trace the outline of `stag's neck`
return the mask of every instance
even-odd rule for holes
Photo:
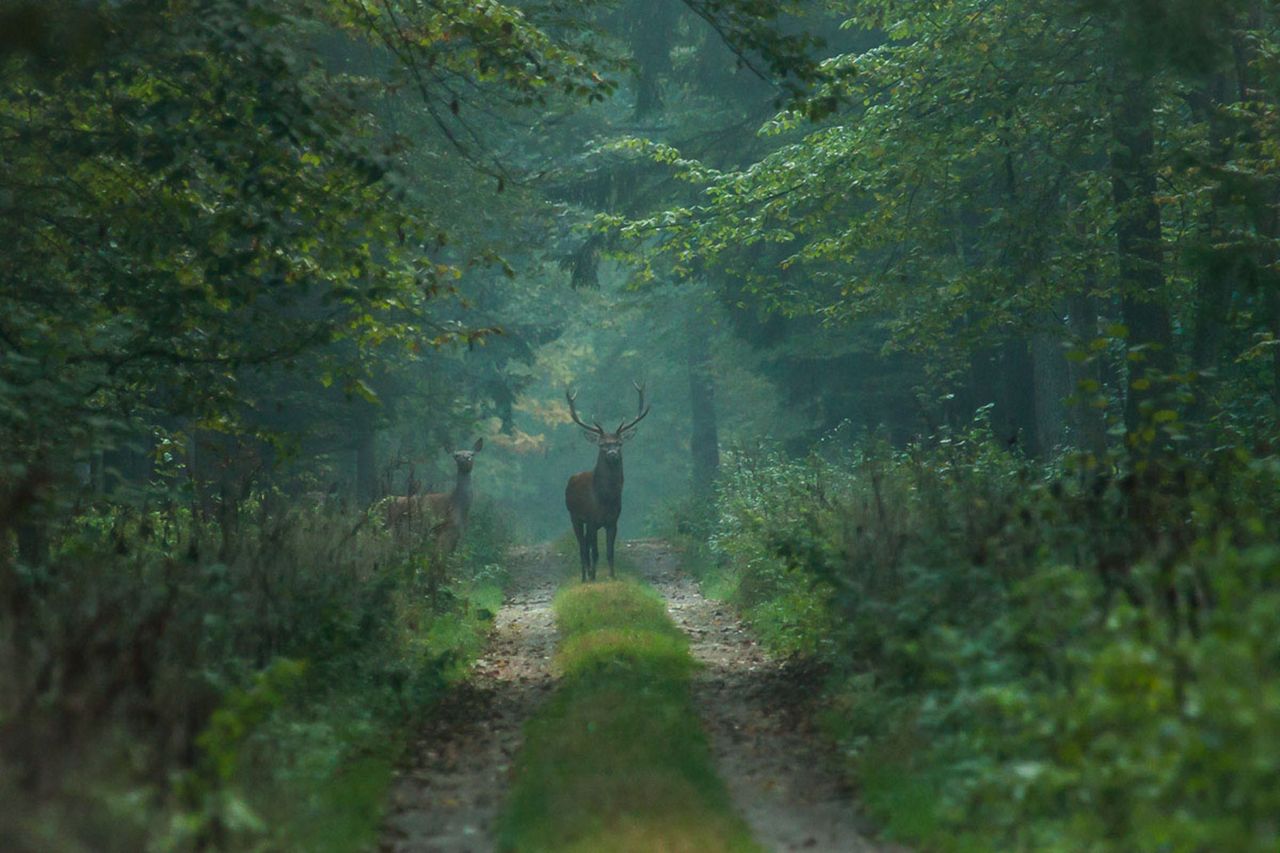
[[[624,479],[622,462],[620,461],[615,465],[608,462],[602,452],[598,457],[592,480],[592,485],[598,499],[609,501],[619,499],[622,490]]]

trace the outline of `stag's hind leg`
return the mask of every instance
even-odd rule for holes
[[[592,581],[596,580],[599,555],[598,526],[589,524],[587,526],[587,538],[590,554],[590,578]]]
[[[610,580],[615,578],[615,543],[617,532],[617,526],[615,522],[614,524],[606,526],[606,549]]]

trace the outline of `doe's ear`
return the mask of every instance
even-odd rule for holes
[[[484,442],[483,438],[478,438],[475,443],[473,447],[473,452],[478,452],[482,450]]]

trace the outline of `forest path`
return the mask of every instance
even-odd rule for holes
[[[690,652],[703,666],[693,677],[693,698],[708,734],[717,770],[728,787],[735,809],[747,822],[759,844],[772,851],[838,851],[846,853],[902,851],[901,847],[869,840],[855,800],[834,764],[831,747],[815,728],[806,698],[812,687],[757,644],[753,636],[728,605],[703,597],[694,579],[680,571],[680,555],[660,540],[631,540],[625,552],[639,573],[665,597],[672,620],[690,637]]]
[[[522,740],[522,727],[555,686],[551,663],[557,637],[550,603],[564,571],[560,560],[545,546],[513,550],[510,563],[511,581],[507,600],[497,615],[485,652],[476,662],[468,679],[457,685],[418,736],[414,747],[392,788],[380,849],[397,853],[479,853],[494,850],[494,824],[507,789],[509,768]]]
[[[692,578],[681,572],[679,552],[661,540],[631,540],[622,545],[629,564],[665,598],[671,618],[689,636],[691,654],[703,664],[693,680],[693,699],[706,729],[718,771],[729,790],[735,807],[764,848],[776,851],[899,851],[903,848],[867,840],[854,798],[835,768],[830,749],[813,725],[803,696],[808,689],[783,662],[768,655],[727,605],[705,598]],[[467,680],[457,685],[419,736],[412,753],[393,786],[380,849],[400,853],[483,853],[494,850],[494,825],[508,786],[509,769],[522,741],[522,729],[556,684],[551,665],[557,639],[551,601],[564,574],[563,559],[545,545],[514,552],[509,598],[497,615],[489,644]]]

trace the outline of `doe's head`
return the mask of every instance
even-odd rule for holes
[[[460,473],[469,473],[473,468],[475,454],[481,451],[483,447],[483,438],[477,439],[471,450],[457,450],[452,455]]]

